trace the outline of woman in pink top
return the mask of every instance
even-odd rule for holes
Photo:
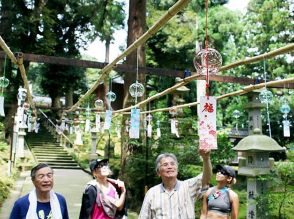
[[[123,181],[118,180],[114,180],[107,177],[111,174],[108,164],[108,159],[104,159],[102,160],[98,159],[90,162],[90,169],[92,174],[95,179],[87,183],[86,188],[83,194],[81,207],[79,219],[110,219],[117,218],[116,213],[124,207],[126,192],[125,186]],[[120,195],[117,191],[118,187],[120,190]]]

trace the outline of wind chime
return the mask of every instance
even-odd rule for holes
[[[0,85],[1,89],[0,102],[0,116],[5,117],[4,106],[4,88],[6,88],[9,84],[9,80],[5,77],[6,65],[6,59],[7,57],[5,56],[3,75],[4,76],[0,77]]]
[[[236,124],[235,128],[237,133],[239,132],[238,127],[238,118],[239,118],[241,114],[239,110],[234,110],[232,116],[233,114],[233,116],[236,120]]]
[[[111,103],[115,101],[116,99],[116,95],[112,90],[112,79],[110,79],[110,82],[109,91],[106,95],[106,99],[108,103],[109,107],[107,111],[106,109],[105,118],[105,120],[103,128],[103,130],[110,130],[112,119],[112,110]]]
[[[260,102],[266,104],[267,123],[268,129],[269,137],[271,137],[271,129],[270,118],[269,109],[269,105],[272,101],[273,100],[273,96],[272,92],[267,89],[267,75],[265,61],[264,59],[263,65],[264,73],[265,87],[261,92],[259,95],[259,98]]]
[[[129,136],[130,138],[137,139],[139,138],[140,130],[140,109],[139,109],[135,107],[131,109],[131,116],[130,123]],[[131,96],[135,98],[135,106],[137,103],[138,97],[142,97],[145,91],[143,84],[139,83],[138,80],[139,52],[139,46],[137,49],[137,62],[136,75],[136,79],[135,83],[131,84],[129,88],[129,92]]]
[[[195,56],[193,61],[195,68],[199,74],[205,75],[206,85],[206,96],[200,97],[199,123],[198,124],[199,148],[204,149],[217,149],[216,119],[216,98],[212,96],[209,96],[209,78],[210,74],[217,74],[222,64],[222,58],[220,54],[217,50],[208,47],[208,0],[205,0],[205,18],[206,22],[205,29],[205,49],[200,50]]]

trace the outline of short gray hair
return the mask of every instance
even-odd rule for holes
[[[44,163],[40,163],[38,164],[34,167],[32,168],[31,173],[30,175],[32,180],[35,180],[36,174],[37,171],[43,168],[49,167],[52,171],[53,173],[53,170],[48,164]]]
[[[177,166],[178,166],[178,161],[176,157],[173,153],[165,153],[158,155],[158,156],[155,163],[156,171],[158,174],[160,166],[160,161],[164,158],[170,157],[171,158],[175,161]]]

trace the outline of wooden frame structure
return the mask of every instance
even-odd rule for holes
[[[120,55],[109,64],[104,63],[100,64],[95,62],[80,60],[78,63],[85,66],[93,66],[97,65],[102,68],[101,73],[94,85],[83,95],[80,98],[70,109],[65,111],[68,112],[76,110],[87,97],[97,88],[100,83],[109,73],[113,69],[119,69],[117,63],[131,53],[139,46],[144,43],[153,35],[175,15],[187,5],[191,0],[180,0],[172,6],[150,29],[134,42]],[[238,66],[248,64],[273,57],[294,50],[294,43],[278,49],[249,59],[239,61],[223,67],[219,71],[224,71]],[[34,104],[32,100],[32,97],[28,88],[28,84],[23,63],[24,58],[22,53],[18,53],[17,59],[5,43],[0,35],[0,45],[12,61],[13,63],[18,65],[23,79],[25,88],[28,90],[28,100],[34,111]],[[169,88],[162,92],[136,104],[136,105],[115,111],[114,113],[122,113],[130,110],[131,108],[145,105],[149,102],[162,96],[170,93],[176,89],[194,80],[200,80],[205,77],[196,74],[184,79],[173,87]],[[291,78],[286,84],[284,80],[272,83],[273,84],[267,83],[268,86],[276,86],[285,87],[285,84],[290,88],[294,87],[291,83],[294,82]],[[232,80],[233,76],[219,76],[215,75],[210,77],[210,80],[216,80],[226,82],[233,82],[228,80],[229,78]],[[70,59],[62,58],[55,58],[55,62],[54,64],[58,64],[58,60],[68,64],[74,64]],[[48,56],[40,56],[39,54],[38,58],[48,63],[54,59],[54,58],[48,59]],[[26,54],[26,60],[37,60],[36,55],[30,54]],[[223,96],[222,98],[227,96],[240,95],[245,91],[237,91]],[[123,70],[128,70],[132,72],[136,69],[129,67],[121,66]],[[250,85],[250,90],[254,90],[261,86],[261,84],[258,86]],[[146,73],[147,68],[139,68],[141,73]],[[247,79],[247,80],[252,82],[248,84],[255,84],[254,79]],[[181,105],[176,107],[185,107]],[[179,74],[176,70],[174,73]],[[141,71],[141,70],[145,69],[146,71]],[[246,79],[240,79],[243,81]]]

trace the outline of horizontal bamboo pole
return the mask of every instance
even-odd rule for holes
[[[270,52],[257,56],[243,60],[221,67],[219,71],[224,71],[242,65],[250,64],[262,60],[271,58],[281,54],[283,54],[291,51],[294,50],[294,43],[293,43],[291,44],[290,44]],[[114,111],[114,113],[120,113],[128,111],[133,108],[138,108],[145,105],[151,101],[152,101],[170,93],[177,89],[177,88],[185,85],[190,82],[199,78],[203,76],[201,75],[197,74],[183,79],[180,82],[173,86],[159,93],[140,102],[133,106],[128,107],[120,110]]]
[[[251,91],[260,89],[267,86],[272,86],[280,84],[284,84],[294,82],[294,77],[290,78],[276,81],[271,81],[269,82],[252,85],[247,86],[240,90],[236,91],[226,94],[216,97],[217,99],[218,100],[229,97],[237,96],[245,94],[251,92]],[[141,114],[147,114],[151,113],[168,111],[171,109],[175,109],[187,107],[191,107],[199,104],[198,100],[197,102],[195,102],[179,105],[174,106],[166,108],[164,108],[153,110],[141,112]]]

